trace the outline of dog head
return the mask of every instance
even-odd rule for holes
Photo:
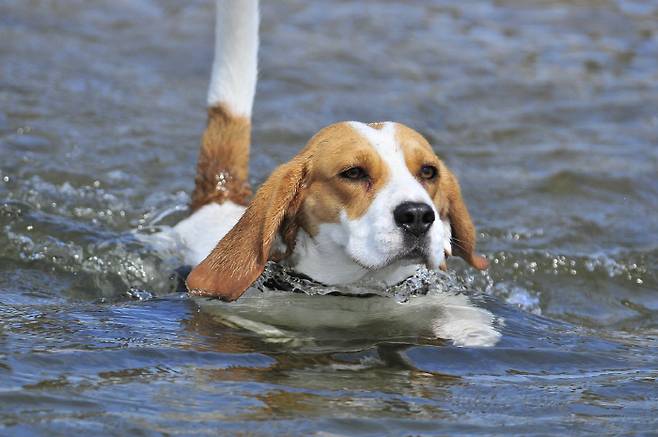
[[[298,271],[324,283],[350,283],[379,272],[390,272],[392,278],[403,279],[392,273],[399,267],[424,264],[431,268],[445,268],[445,255],[459,255],[475,268],[485,269],[488,261],[475,253],[475,230],[461,195],[457,179],[436,155],[429,144],[419,133],[401,124],[391,122],[366,124],[355,122],[343,122],[324,128],[313,137],[302,151],[289,162],[277,168],[257,192],[241,219],[208,256],[189,275],[187,283],[192,294],[214,296],[227,300],[236,300],[263,271],[267,260],[289,260]]]

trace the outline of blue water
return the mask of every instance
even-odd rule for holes
[[[270,291],[264,279],[286,275],[271,267],[257,288],[236,304],[192,300],[178,291],[177,258],[159,253],[135,236],[149,234],[185,218],[200,135],[205,123],[204,102],[212,55],[213,2],[152,1],[4,0],[0,10],[0,435],[286,435],[605,434],[653,434],[658,427],[658,220],[658,1],[616,0],[381,2],[263,2],[259,83],[254,116],[253,183],[261,183],[276,165],[287,160],[321,127],[338,120],[398,120],[421,130],[460,178],[464,194],[480,233],[480,249],[492,262],[488,273],[474,272],[455,259],[448,275],[420,276],[386,298],[323,297],[311,284],[297,283],[303,294]],[[429,295],[410,295],[414,284],[424,284]]]

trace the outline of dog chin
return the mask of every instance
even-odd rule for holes
[[[427,264],[429,261],[429,257],[425,248],[420,247],[416,247],[410,251],[405,254],[401,256],[396,260],[401,261],[410,264]]]
[[[358,263],[363,267],[373,270],[378,270],[387,268],[391,266],[396,265],[400,267],[414,265],[430,265],[430,259],[429,255],[424,247],[416,246],[418,247],[407,248],[399,253],[392,256],[382,263],[375,266],[366,266],[355,260]]]

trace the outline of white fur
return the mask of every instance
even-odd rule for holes
[[[367,139],[388,167],[390,177],[386,185],[379,191],[366,213],[357,219],[351,221],[345,213],[341,214],[339,224],[320,224],[318,233],[313,239],[303,232],[298,235],[295,254],[289,262],[297,271],[326,284],[342,284],[360,281],[379,281],[389,286],[413,274],[419,263],[404,259],[397,260],[406,250],[403,231],[394,222],[393,210],[403,202],[421,202],[430,205],[438,219],[438,213],[428,193],[410,172],[405,162],[403,152],[396,139],[395,124],[388,122],[379,130],[362,123],[351,122],[351,126]],[[431,268],[437,268],[444,260],[444,250],[450,239],[449,225],[437,219],[428,232],[428,263]]]
[[[294,254],[288,262],[295,270],[308,276],[319,282],[330,285],[347,284],[358,282],[370,284],[374,286],[380,285],[387,286],[393,285],[414,274],[418,267],[416,263],[406,260],[402,260],[387,266],[374,270],[359,263],[346,251],[347,242],[349,237],[342,220],[337,224],[329,223],[321,224],[317,236],[311,237],[301,229],[298,234]]]
[[[258,32],[259,21],[258,0],[216,0],[216,17],[215,50],[210,84],[208,94],[208,106],[212,107],[221,104],[226,105],[234,115],[250,118],[254,99],[257,76],[257,57],[259,41]]]
[[[173,230],[183,248],[184,264],[195,266],[202,261],[237,222],[244,212],[245,208],[232,202],[228,201],[222,204],[212,203],[203,206],[193,214],[176,225]]]
[[[451,239],[452,235],[452,231],[450,222],[447,218],[440,220],[443,226],[444,232],[444,238],[443,243],[444,255],[452,256]]]

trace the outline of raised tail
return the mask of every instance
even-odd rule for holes
[[[208,123],[202,138],[195,180],[195,185],[190,206],[192,212],[209,203],[214,202],[222,203],[227,200],[243,205],[247,205],[251,192],[248,180],[248,168],[251,133],[251,116],[257,77],[258,28],[259,22],[258,0],[216,0],[216,23],[215,48],[211,79],[208,94]]]

